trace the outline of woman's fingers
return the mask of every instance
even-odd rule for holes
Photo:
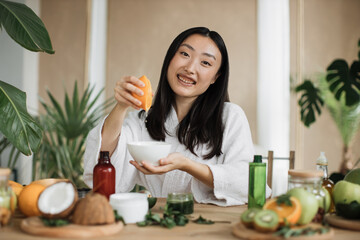
[[[127,76],[122,78],[116,83],[115,89],[114,87],[115,99],[121,104],[134,107],[135,109],[139,109],[140,104],[141,106],[141,101],[140,101],[133,96],[133,94],[135,94],[139,96],[141,96],[145,93],[138,87],[142,87],[145,85],[142,81],[135,77],[131,76]]]
[[[131,164],[135,166],[138,170],[145,174],[163,174],[169,171],[173,170],[169,165],[159,166],[153,166],[153,165],[146,162],[142,162],[142,166],[141,166],[135,161],[130,161]]]

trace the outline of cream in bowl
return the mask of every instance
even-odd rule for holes
[[[127,143],[127,147],[133,159],[141,165],[141,162],[144,161],[149,163],[155,166],[159,166],[159,160],[162,158],[167,157],[170,152],[171,148],[171,144],[163,142],[155,141],[141,141],[139,142],[131,142]]]
[[[116,193],[111,195],[110,194],[109,202],[113,209],[117,211],[118,215],[122,216],[126,224],[129,224],[144,221],[146,215],[148,211],[148,205],[147,194],[143,193]]]

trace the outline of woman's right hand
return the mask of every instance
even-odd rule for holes
[[[120,79],[120,80],[116,82],[116,85],[114,89],[114,96],[119,105],[125,108],[127,108],[130,106],[138,110],[140,109],[139,106],[141,105],[141,101],[135,98],[132,94],[133,93],[137,95],[141,96],[145,93],[138,87],[144,87],[145,85],[142,81],[137,78],[133,76],[125,76]]]

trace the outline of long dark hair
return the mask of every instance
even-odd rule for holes
[[[215,83],[211,84],[208,89],[195,100],[188,113],[179,124],[177,131],[177,135],[179,142],[183,144],[195,155],[196,154],[194,150],[198,144],[206,144],[209,151],[206,155],[202,156],[205,159],[209,159],[216,155],[219,156],[223,153],[221,152],[224,127],[222,120],[222,114],[225,102],[229,102],[228,89],[229,67],[228,54],[225,44],[221,36],[216,32],[204,27],[196,27],[186,30],[178,35],[171,44],[168,50],[163,63],[160,79],[153,104],[146,119],[146,127],[151,137],[156,140],[165,141],[166,134],[170,134],[165,127],[165,122],[170,112],[171,108],[175,103],[175,95],[168,82],[167,73],[170,62],[174,56],[182,42],[191,35],[198,34],[208,37],[214,41],[221,53],[222,57],[222,62],[218,73],[218,77]],[[145,112],[140,112],[141,117]]]

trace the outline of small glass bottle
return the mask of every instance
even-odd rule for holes
[[[109,196],[114,193],[115,193],[115,169],[113,165],[112,165],[110,161],[109,152],[107,151],[102,151],[101,150],[99,159],[97,164],[94,168],[93,173],[93,191],[104,195],[109,199]]]
[[[4,208],[6,210],[2,210],[2,216],[0,219],[0,227],[3,225],[7,225],[10,219],[11,215],[11,199],[12,193],[10,187],[8,186],[8,182],[11,171],[9,168],[0,168],[0,208]]]
[[[315,222],[321,222],[325,214],[325,210],[324,207],[326,206],[325,191],[326,191],[322,186],[322,182],[323,172],[315,170],[288,170],[289,177],[288,182],[288,190],[294,188],[298,188],[300,187],[313,194],[318,201],[318,210],[316,215],[313,220]]]
[[[248,208],[262,208],[265,203],[266,193],[266,163],[262,163],[262,156],[260,155],[255,155],[254,158],[253,162],[249,162],[249,177],[248,200]]]
[[[329,193],[331,201],[329,211],[331,213],[335,212],[335,208],[334,203],[332,197],[332,193],[334,186],[333,180],[329,179],[328,170],[328,161],[326,157],[324,152],[320,152],[320,156],[318,158],[316,162],[316,169],[324,172],[323,173],[322,185]]]

